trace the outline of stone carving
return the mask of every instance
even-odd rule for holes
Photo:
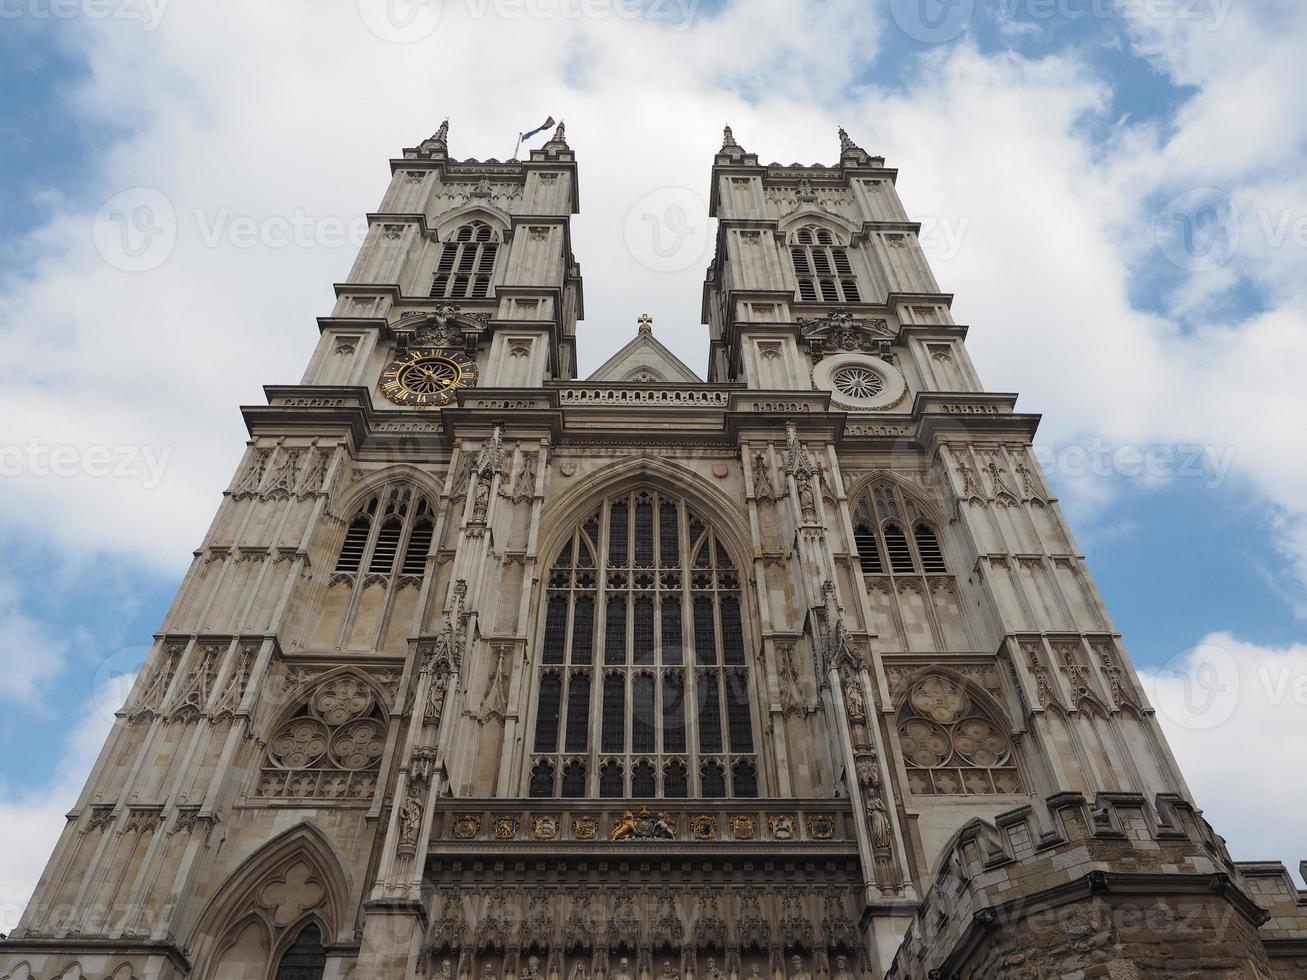
[[[594,840],[598,833],[598,824],[595,817],[588,815],[579,815],[574,817],[572,823],[574,836],[579,840]]]
[[[867,717],[864,698],[859,680],[851,668],[845,663],[840,672],[841,684],[843,691],[847,716],[851,725],[862,725],[866,723]]]
[[[519,821],[516,817],[510,816],[501,816],[494,819],[493,832],[495,840],[511,840],[516,838],[517,833],[519,826]]]
[[[503,472],[505,457],[505,452],[503,444],[503,424],[497,422],[492,427],[492,432],[490,437],[482,446],[478,454],[475,466],[475,470],[478,475],[487,478]]]
[[[299,449],[284,450],[282,460],[275,472],[268,488],[262,495],[264,499],[287,499],[295,493],[298,483],[299,461],[304,452]]]
[[[537,840],[554,840],[558,836],[559,822],[557,817],[549,815],[534,818],[532,825],[533,837]]]
[[[533,500],[535,496],[539,453],[523,453],[521,470],[517,475],[511,500],[515,503]]]
[[[691,818],[690,825],[692,838],[696,840],[715,840],[718,834],[718,828],[717,819],[710,815],[698,815]]]
[[[253,457],[245,473],[233,493],[233,499],[239,500],[258,495],[263,481],[272,451],[268,449],[256,449]]]
[[[616,950],[621,949],[636,950],[641,947],[640,922],[633,909],[632,897],[629,891],[623,891],[618,893],[612,919],[609,926],[608,943],[610,948]],[[622,963],[627,963],[623,958]]]
[[[835,826],[834,819],[830,814],[817,814],[807,816],[807,823],[809,835],[816,840],[829,840],[833,838]]]
[[[416,848],[421,829],[423,807],[420,797],[422,788],[420,783],[410,783],[407,796],[401,807],[399,815],[399,848],[401,853],[412,853]]]
[[[859,949],[861,945],[857,932],[839,896],[834,893],[828,893],[825,898],[822,928],[827,948],[853,951]]]
[[[156,712],[161,705],[178,667],[182,652],[186,648],[183,643],[164,643],[154,674],[142,694],[132,714],[132,718]]]
[[[824,318],[799,318],[801,340],[806,342],[811,359],[816,363],[831,353],[856,351],[873,355],[887,362],[892,362],[894,358],[892,349],[895,337],[884,318],[856,318],[849,311],[837,311]]]
[[[233,714],[238,710],[251,674],[258,651],[258,644],[243,643],[238,646],[236,662],[213,706],[214,717],[218,718],[226,714]]]
[[[453,835],[455,839],[466,840],[475,838],[480,834],[481,820],[480,816],[469,814],[462,814],[457,817],[453,824]]]
[[[777,643],[779,667],[778,674],[780,700],[783,714],[788,715],[805,715],[807,707],[803,692],[803,686],[794,660],[795,642],[791,640],[784,640]]]
[[[1019,792],[1020,780],[1013,761],[1010,737],[988,710],[957,682],[943,674],[928,674],[913,684],[898,711],[898,731],[908,773],[909,788],[913,793],[959,795]]]
[[[837,601],[834,584],[829,578],[823,584],[823,595],[826,618],[826,631],[822,650],[823,654],[822,673],[828,669],[859,662]]]
[[[855,980],[854,975],[849,969],[849,962],[847,957],[843,955],[837,955],[835,958],[834,969],[832,975],[832,980]]]
[[[791,815],[773,815],[768,817],[768,824],[773,838],[782,841],[794,840],[795,834],[795,818]]]
[[[700,892],[694,946],[698,949],[724,949],[727,935],[726,923],[721,913],[717,894],[714,890],[706,888]]]
[[[674,839],[675,835],[671,816],[666,812],[651,814],[647,807],[642,807],[638,814],[630,810],[626,810],[621,818],[615,822],[609,838],[613,841],[665,839]]]
[[[791,890],[785,892],[782,897],[781,924],[781,937],[783,946],[787,948],[813,949],[811,922],[804,913],[800,895]]]
[[[218,659],[223,649],[214,644],[205,644],[199,651],[198,658],[183,681],[172,712],[174,718],[188,714],[197,715],[203,711],[207,703],[218,672]]]
[[[479,712],[479,720],[483,725],[494,719],[502,720],[507,713],[510,676],[510,670],[507,659],[512,647],[497,645],[491,649],[495,657],[495,664],[486,686]]]
[[[868,821],[868,832],[873,849],[890,847],[891,837],[888,815],[883,796],[883,783],[878,761],[874,752],[869,751],[858,757],[855,763],[858,783],[862,791],[865,809]]]
[[[679,949],[684,942],[684,928],[676,911],[673,892],[665,887],[658,892],[657,899],[658,915],[654,923],[651,934],[651,944],[654,949]]]
[[[795,955],[790,958],[789,980],[811,980],[811,976],[806,969],[802,957]]]
[[[779,495],[773,485],[770,470],[770,466],[767,455],[764,451],[758,450],[753,453],[752,471],[754,490],[755,495],[759,500],[772,501],[779,499]]]
[[[731,816],[730,822],[733,837],[738,840],[753,840],[756,836],[756,819],[750,815],[735,814]]]
[[[762,903],[758,896],[758,892],[751,889],[746,889],[740,901],[740,925],[738,929],[741,950],[771,950],[771,927],[762,911]]]

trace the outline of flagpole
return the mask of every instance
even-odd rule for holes
[[[516,146],[513,154],[510,159],[516,161],[518,157],[518,153],[522,143],[523,133],[519,132]]]

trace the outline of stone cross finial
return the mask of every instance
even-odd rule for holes
[[[738,147],[733,135],[732,129],[728,124],[724,129],[723,149]]]
[[[441,124],[436,133],[433,137],[433,141],[442,144],[447,144],[449,129],[449,121],[447,117]]]
[[[645,313],[638,318],[638,329],[640,333],[651,333],[653,326],[653,319],[649,314]]]
[[[846,152],[856,147],[844,128],[840,127],[838,131],[841,145],[841,152]]]
[[[566,143],[565,128],[565,123],[560,120],[552,137],[551,138],[550,142],[561,143]]]

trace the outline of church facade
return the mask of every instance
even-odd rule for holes
[[[447,127],[391,163],[392,180],[300,384],[267,387],[267,405],[246,408],[248,449],[18,927],[0,946],[0,978],[50,980],[382,980],[424,977],[564,980],[1143,977],[1265,978],[1307,976],[1307,901],[1281,865],[1234,863],[1196,807],[1030,445],[1038,422],[1010,394],[985,392],[895,189],[895,172],[842,133],[834,166],[764,165],[727,134],[710,172],[717,242],[702,294],[710,347],[705,381],[668,351],[642,316],[631,341],[587,380],[576,380],[576,324],[585,312],[569,222],[579,208],[578,165],[562,126],[528,161],[454,160]]]

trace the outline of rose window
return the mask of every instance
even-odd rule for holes
[[[847,397],[861,399],[871,399],[880,394],[885,388],[884,378],[877,372],[869,368],[861,366],[849,366],[837,370],[832,377],[832,382],[837,390]]]

